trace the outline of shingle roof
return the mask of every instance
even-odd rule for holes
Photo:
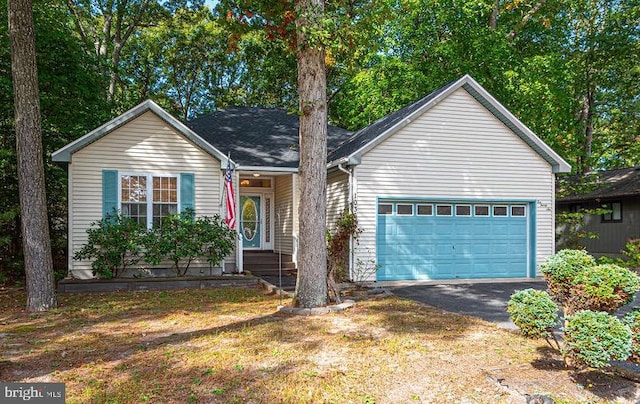
[[[299,160],[298,146],[299,142],[299,117],[284,110],[244,107],[229,107],[186,122],[186,126],[195,132],[214,147],[226,154],[231,153],[231,160],[242,167],[264,167],[297,168]],[[327,143],[329,152],[334,149],[353,133],[335,126],[329,126]]]
[[[597,172],[586,176],[570,176],[558,179],[558,191],[562,192],[567,189],[575,188],[581,183],[583,184],[581,188],[586,188],[586,191],[580,192],[572,192],[567,196],[561,198],[557,198],[557,202],[566,202],[616,198],[634,196],[640,196],[640,167],[628,168]]]

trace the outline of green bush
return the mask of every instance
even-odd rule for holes
[[[640,309],[636,308],[625,316],[623,321],[630,329],[632,333],[632,342],[631,353],[630,358],[636,362],[640,362]]]
[[[520,328],[522,335],[528,338],[547,338],[552,336],[553,330],[558,321],[558,307],[553,301],[547,292],[533,289],[518,290],[511,296],[507,306],[507,311],[510,315],[511,320]]]
[[[625,246],[625,249],[621,251],[628,259],[626,262],[626,266],[632,269],[638,269],[640,266],[640,239],[629,239]]]
[[[211,266],[217,265],[222,259],[233,251],[236,233],[225,225],[218,215],[211,217],[194,217],[192,210],[179,214],[171,215],[164,218],[161,226],[150,231],[144,238],[144,245],[146,252],[144,256],[145,261],[156,266],[166,260],[171,261],[178,276],[184,276],[195,258],[205,257]]]
[[[74,260],[92,259],[91,264],[94,276],[105,278],[119,277],[127,268],[140,262],[142,250],[142,241],[145,231],[136,221],[122,215],[118,212],[114,212],[101,220],[93,223],[87,231],[88,237],[87,243],[73,255]]]
[[[545,277],[551,296],[559,303],[564,304],[571,295],[571,290],[577,275],[586,269],[595,266],[595,259],[584,250],[562,250],[549,258],[540,268]]]
[[[570,312],[581,310],[604,311],[611,314],[624,305],[629,303],[633,300],[635,293],[640,289],[640,278],[636,274],[625,268],[612,264],[605,264],[592,267],[577,274],[572,288],[571,295],[568,299],[567,304],[570,308]]]
[[[604,312],[596,312],[588,310],[584,310],[567,317],[564,329],[565,341],[563,353],[575,367],[584,367],[603,368],[609,366],[609,362],[613,360],[626,360],[631,351],[631,340],[632,334],[630,328],[615,317]]]

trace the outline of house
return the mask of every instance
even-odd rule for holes
[[[376,280],[534,277],[541,262],[554,252],[554,174],[571,170],[568,164],[469,76],[464,76],[406,107],[353,134],[330,126],[328,143],[327,224],[331,229],[343,210],[354,205],[363,231],[350,259],[350,276],[355,279],[364,268],[380,267],[368,277]],[[298,164],[298,117],[281,111],[255,108],[228,108],[183,124],[148,100],[54,153],[52,160],[69,164],[69,250],[71,256],[85,243],[87,226],[114,207],[153,226],[153,217],[192,206],[199,216],[222,213],[223,174],[229,152],[233,164],[240,234],[235,256],[225,260],[224,271],[243,271],[245,254],[252,251],[273,250],[297,260]],[[145,183],[150,196],[165,189],[168,200],[131,201],[131,186]],[[76,277],[91,277],[89,262],[69,260],[70,274]]]
[[[598,235],[596,239],[583,239],[579,241],[592,255],[599,256],[622,257],[621,251],[629,239],[640,237],[640,167],[634,167],[620,169],[594,172],[587,176],[562,178],[558,186],[558,190],[563,191],[564,196],[558,198],[556,202],[556,208],[558,212],[578,212],[584,209],[604,208],[610,212],[601,215],[585,214],[583,230]],[[565,245],[562,237],[557,244],[560,249]],[[561,233],[564,229],[558,229]]]

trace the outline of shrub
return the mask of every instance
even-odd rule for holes
[[[625,249],[621,251],[628,259],[626,262],[626,266],[632,269],[638,269],[640,266],[640,239],[629,239],[625,246]]]
[[[633,299],[635,294],[640,287],[640,279],[636,274],[625,268],[612,264],[604,264],[595,266],[579,273],[575,278],[571,296],[567,302],[571,312],[582,310],[604,311],[608,313],[612,313],[624,305],[630,303]]]
[[[225,225],[219,216],[195,218],[192,211],[187,211],[182,213],[168,216],[164,218],[161,226],[150,231],[144,238],[144,244],[146,252],[144,258],[150,264],[157,265],[167,259],[172,262],[178,276],[184,276],[195,258],[206,257],[211,266],[218,264],[226,255],[230,254],[233,250],[236,233]]]
[[[562,250],[549,258],[540,268],[545,277],[551,296],[559,303],[564,304],[571,294],[571,287],[573,286],[576,276],[584,270],[595,265],[595,259],[584,250]]]
[[[631,353],[630,358],[636,362],[640,362],[640,309],[636,308],[625,316],[623,322],[630,328],[632,335],[632,340]]]
[[[507,306],[507,311],[510,315],[511,320],[520,328],[522,335],[528,338],[547,338],[552,336],[553,330],[558,321],[558,307],[547,292],[533,289],[518,290],[511,296]]]
[[[631,329],[615,317],[604,312],[596,312],[588,310],[582,310],[566,318],[566,324],[564,328],[565,342],[563,353],[571,362],[574,366],[583,367],[603,368],[609,366],[609,362],[613,360],[625,360],[631,352]]]
[[[140,261],[142,250],[141,245],[145,229],[134,220],[123,216],[117,211],[99,221],[93,222],[87,231],[88,237],[87,243],[73,255],[74,260],[93,259],[91,264],[94,276],[105,278],[119,277],[126,269]]]

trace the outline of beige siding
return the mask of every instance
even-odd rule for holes
[[[328,174],[327,179],[327,227],[329,231],[335,230],[337,222],[348,205],[348,198],[349,186],[348,175],[341,171],[336,171]]]
[[[553,204],[554,175],[550,165],[464,90],[459,89],[437,105],[365,154],[360,165],[355,169],[359,223],[363,230],[357,250],[358,258],[367,261],[375,258],[376,212],[376,197],[391,196],[433,198],[525,199],[538,201],[537,210],[536,256],[538,265],[554,251]]]
[[[195,174],[196,215],[208,215],[221,214],[220,198],[222,175],[219,161],[192,144],[152,112],[147,112],[75,153],[69,168],[73,186],[70,203],[70,221],[73,225],[70,231],[70,240],[71,256],[87,241],[86,231],[92,222],[99,220],[102,214],[102,170],[116,170],[120,172],[141,173],[176,174],[189,172]],[[72,261],[71,274],[77,277],[86,277],[91,275],[89,261]],[[232,257],[226,260],[227,264],[236,260]]]
[[[274,250],[293,255],[294,251],[294,247],[293,238],[295,214],[293,203],[293,175],[275,176],[275,193],[274,197],[275,201],[276,222],[274,228],[275,237]],[[277,214],[280,214],[279,224]]]

